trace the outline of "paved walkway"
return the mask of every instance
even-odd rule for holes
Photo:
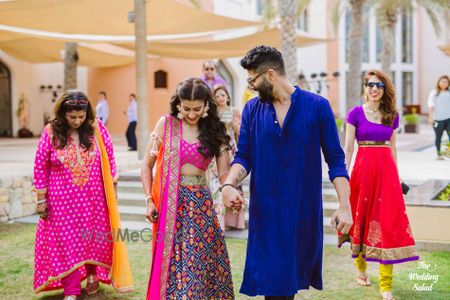
[[[432,128],[426,124],[421,124],[420,131],[418,134],[410,134],[400,133],[398,136],[398,160],[400,176],[403,180],[412,184],[418,184],[429,179],[450,179],[450,158],[443,161],[437,161],[434,146],[434,134]],[[32,173],[35,151],[38,140],[36,137],[32,139],[0,139],[0,177],[15,175],[31,175]],[[125,138],[120,136],[114,136],[113,140],[118,168],[120,173],[122,172],[139,168],[140,162],[137,157],[137,152],[129,152],[127,149]],[[323,163],[323,177],[327,181],[327,166]],[[447,137],[444,137],[444,141],[447,142]]]

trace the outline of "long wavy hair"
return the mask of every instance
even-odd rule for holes
[[[94,135],[94,131],[95,113],[91,103],[88,98],[83,92],[76,90],[67,90],[60,98],[57,102],[54,108],[54,118],[50,122],[51,127],[53,134],[52,142],[55,148],[60,149],[64,148],[67,144],[71,128],[66,119],[66,113],[74,111],[86,111],[86,119],[78,129],[77,127],[80,143],[86,151],[92,147],[92,138]],[[82,103],[78,104],[77,100],[87,100],[87,105],[83,105]],[[74,101],[73,105],[66,102],[70,100]]]
[[[198,148],[198,152],[206,158],[220,155],[221,147],[225,146],[230,149],[230,138],[226,133],[226,128],[224,123],[220,121],[217,111],[217,107],[210,89],[201,79],[192,77],[179,83],[175,93],[172,97],[170,102],[171,116],[177,118],[178,110],[177,106],[181,104],[181,100],[188,101],[202,100],[209,106],[208,115],[206,118],[200,118],[198,122],[200,147]]]
[[[392,126],[394,119],[398,113],[396,107],[396,103],[395,88],[391,80],[387,74],[383,71],[379,70],[372,69],[372,70],[367,71],[364,77],[364,84],[367,84],[371,76],[376,76],[379,80],[385,84],[384,91],[382,98],[381,98],[379,110],[382,115],[381,124],[388,126]],[[365,89],[364,99],[367,103],[368,100],[368,96]]]
[[[444,76],[441,76],[438,80],[436,84],[436,96],[438,96],[439,95],[441,91],[445,91],[440,88],[439,83],[442,79],[446,79],[449,84],[449,85],[446,90],[449,91],[450,89],[450,77],[446,75],[442,75]]]

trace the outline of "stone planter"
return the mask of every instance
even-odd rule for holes
[[[435,200],[437,196],[450,182],[450,180],[437,180],[431,179],[416,187],[406,196],[406,207],[413,235],[419,248],[430,250],[450,251],[450,217],[450,201]]]
[[[405,124],[404,127],[405,133],[418,133],[418,124]]]

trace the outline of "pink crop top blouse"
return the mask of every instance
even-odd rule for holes
[[[181,165],[183,165],[188,163],[202,170],[206,171],[208,167],[212,160],[212,157],[206,158],[198,152],[197,148],[198,149],[200,145],[200,142],[192,143],[192,144],[183,139],[181,139]]]

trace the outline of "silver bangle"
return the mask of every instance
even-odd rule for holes
[[[148,195],[145,199],[146,201],[146,206],[151,198],[152,200],[152,198],[151,194],[149,197]]]
[[[40,199],[42,200],[38,200],[37,203],[38,204],[45,203],[46,201],[46,199]]]

